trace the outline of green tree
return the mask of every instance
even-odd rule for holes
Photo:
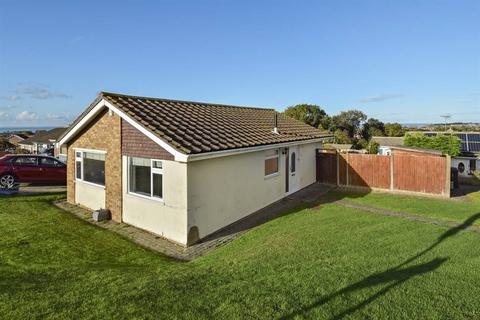
[[[284,112],[285,115],[290,117],[301,121],[314,127],[318,127],[323,117],[327,116],[326,112],[322,108],[317,105],[307,104],[300,104],[288,107]]]
[[[351,110],[347,111],[344,111],[339,114],[332,117],[332,126],[334,130],[342,130],[346,131],[349,137],[353,139],[361,133],[362,125],[366,121],[367,117],[364,113],[358,110]]]
[[[400,137],[404,136],[405,132],[406,132],[402,125],[398,123],[386,123],[384,126],[385,134],[390,137]]]
[[[350,144],[352,143],[352,139],[349,136],[347,131],[345,130],[337,129],[334,133],[334,142],[338,144]]]
[[[368,154],[376,154],[378,153],[379,145],[378,143],[372,140],[371,139],[366,148]]]
[[[324,115],[320,120],[320,122],[318,128],[321,129],[331,131],[332,127],[332,118],[328,115]]]
[[[371,137],[376,136],[384,136],[385,134],[385,127],[384,123],[377,119],[373,118],[369,118],[367,122],[363,125],[362,134],[363,138],[369,141]]]
[[[437,135],[432,137],[426,136],[422,134],[406,134],[404,141],[404,146],[410,146],[441,151],[443,154],[447,154],[451,156],[456,156],[460,155],[461,151],[461,141],[458,137],[454,136]]]

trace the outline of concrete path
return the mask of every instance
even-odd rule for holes
[[[457,228],[480,233],[480,227],[472,225],[464,224],[460,224],[456,222],[438,220],[426,217],[390,210],[367,205],[358,203],[351,201],[342,199],[334,201],[333,203],[346,207],[351,208],[358,209],[372,213],[384,215],[404,218],[421,222],[428,223],[436,225],[445,226],[453,228]]]
[[[20,185],[20,186],[18,194],[21,195],[35,195],[51,193],[59,193],[66,192],[66,186],[38,186],[24,185]]]

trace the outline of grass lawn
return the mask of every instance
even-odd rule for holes
[[[269,319],[298,318],[330,319],[335,318],[368,319],[425,319],[480,318],[480,234],[437,226],[405,219],[376,215],[328,203],[316,209],[300,209],[252,230],[233,242],[189,263],[178,262],[142,248],[111,232],[90,225],[50,205],[55,196],[27,197],[0,198],[0,313],[2,319],[57,318],[119,319],[124,318],[175,319],[181,318],[204,319],[264,318]],[[475,208],[468,209],[462,204],[451,204],[458,207],[463,217],[477,213]],[[430,201],[441,209],[443,202]]]
[[[480,192],[474,193],[469,196],[467,201],[462,201],[442,200],[425,197],[403,196],[398,195],[393,196],[383,193],[355,194],[337,191],[338,192],[332,192],[328,195],[335,199],[344,199],[360,203],[416,215],[428,217],[439,220],[452,221],[462,223],[476,213],[480,214]],[[480,218],[473,223],[480,226]]]

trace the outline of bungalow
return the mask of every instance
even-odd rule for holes
[[[29,152],[35,154],[40,154],[45,152],[49,149],[54,148],[57,141],[59,137],[63,134],[66,128],[56,128],[49,130],[38,130],[33,136],[22,141],[18,143],[18,148]]]
[[[58,147],[67,152],[67,201],[92,209],[109,209],[114,221],[126,223],[151,232],[183,245],[189,245],[239,220],[274,202],[315,182],[316,178],[315,159],[316,151],[329,136],[317,129],[268,109],[131,96],[102,92],[59,139]]]
[[[29,136],[23,133],[14,133],[7,137],[8,142],[15,146],[17,146],[24,140],[29,138]]]

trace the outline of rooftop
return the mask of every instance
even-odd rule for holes
[[[270,109],[188,101],[144,97],[132,96],[114,93],[101,92],[93,104],[74,123],[72,127],[91,109],[103,98],[125,113],[143,127],[167,143],[180,152],[187,154],[194,154],[258,146],[281,143],[316,139],[330,136],[330,134],[322,131]],[[277,127],[278,133],[273,132],[276,116],[278,121]]]

